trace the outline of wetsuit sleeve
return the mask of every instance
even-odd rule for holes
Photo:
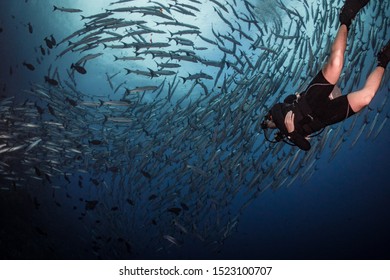
[[[311,146],[308,140],[303,136],[297,132],[295,131],[292,132],[288,134],[288,139],[294,143],[298,147],[303,150],[306,151],[310,150]]]

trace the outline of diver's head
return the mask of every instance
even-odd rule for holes
[[[261,124],[261,128],[263,129],[265,139],[270,142],[273,143],[277,143],[281,141],[284,141],[285,135],[281,129],[283,129],[284,119],[283,109],[282,104],[278,103],[273,106],[272,107],[270,111],[265,115],[263,120]],[[273,129],[271,130],[277,129],[277,131],[274,135],[274,136],[273,140],[270,139],[268,134],[270,134],[268,129]]]

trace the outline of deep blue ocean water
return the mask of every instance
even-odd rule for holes
[[[172,226],[170,220],[155,227],[139,226],[143,220],[153,219],[156,209],[140,206],[132,218],[137,226],[130,230],[132,224],[122,217],[132,213],[124,211],[122,215],[110,208],[132,189],[118,193],[109,198],[107,193],[96,191],[88,176],[76,170],[66,170],[73,175],[70,185],[61,177],[58,183],[60,190],[38,182],[10,189],[5,185],[0,194],[1,223],[5,226],[0,230],[2,259],[93,259],[98,258],[155,259],[388,259],[390,255],[390,211],[390,193],[388,180],[389,136],[388,121],[377,138],[366,137],[376,109],[388,98],[390,86],[388,68],[381,87],[370,107],[374,112],[362,111],[351,135],[340,133],[347,140],[329,161],[334,145],[325,147],[315,164],[315,171],[309,179],[299,178],[287,187],[292,176],[274,189],[267,189],[240,211],[246,199],[237,194],[218,213],[236,218],[232,220],[220,218],[222,224],[211,227],[207,223],[201,232],[219,241],[202,240],[194,235],[176,229],[175,236],[180,242],[179,247],[162,236],[170,234]],[[66,43],[52,50],[50,55],[40,55],[39,45],[46,49],[44,38],[53,34],[57,41],[84,27],[79,15],[93,15],[115,7],[107,5],[112,1],[67,1],[47,1],[20,0],[1,2],[0,33],[2,99],[14,96],[15,106],[29,98],[24,90],[30,89],[34,83],[45,84],[44,77],[52,64],[51,73],[58,67],[59,75],[63,80],[67,79],[66,69],[84,54],[73,52],[56,59],[56,55],[66,47]],[[375,63],[375,54],[390,37],[389,6],[386,0],[383,5],[386,9],[378,13],[383,19],[371,19],[380,4],[370,3],[365,13],[358,17],[351,29],[347,51],[356,48],[364,61],[363,65],[346,64],[345,72],[351,71],[351,80],[357,75],[363,75],[352,85],[350,80],[341,82],[345,87],[356,89],[362,84]],[[77,88],[96,102],[100,99],[117,100],[118,95],[109,90],[105,74],[121,72],[113,81],[118,84],[125,79],[127,89],[148,85],[158,79],[125,74],[124,65],[113,61],[111,51],[101,47],[92,53],[103,52],[102,56],[87,63],[85,76],[76,73]],[[302,38],[311,34],[320,26],[329,33],[323,35],[334,39],[336,23],[329,27],[330,20],[313,24],[306,16],[305,4],[313,9],[321,9],[321,15],[332,17],[335,13],[326,14],[321,5],[328,6],[334,11],[341,7],[343,1],[333,2],[322,0],[320,6],[309,1],[296,1],[305,26],[299,25],[299,33],[283,24],[286,33]],[[216,39],[210,28],[229,34],[229,26],[219,19],[213,7],[224,10],[211,1],[202,0],[203,7],[196,17],[189,17],[176,12],[176,19],[198,26],[206,37]],[[272,21],[287,23],[293,20],[282,13],[273,14],[269,1],[249,1],[258,8],[262,24],[268,24],[269,28],[263,36],[256,29],[246,30],[246,23],[242,20],[241,25],[254,39],[258,36],[271,37]],[[203,71],[215,77],[218,71],[201,63],[181,62],[180,77]],[[264,46],[274,47],[280,44],[284,54],[296,53],[295,45],[288,39],[264,42]],[[103,201],[106,208],[93,212],[73,210],[75,206],[82,210],[86,201],[96,197]],[[236,39],[243,39],[241,48],[255,64],[263,49],[252,50],[248,41],[234,33]],[[167,175],[164,181],[155,184],[176,184],[176,189],[186,189],[186,176],[180,177]],[[223,50],[204,44],[208,49],[203,57],[210,60],[223,60]],[[214,221],[212,211],[198,209],[190,217],[194,222],[202,219]],[[213,196],[211,182],[200,194],[207,194],[206,198],[192,194],[190,201],[208,199]],[[53,5],[83,9],[82,13],[53,12]],[[188,92],[192,83],[181,83],[172,103]],[[155,42],[170,35],[144,34],[145,41]],[[364,115],[370,120],[356,144],[351,145],[363,124]],[[128,186],[136,185],[132,180],[147,180],[138,172],[128,178]],[[389,111],[388,101],[378,116],[378,124],[384,120]],[[266,157],[270,162],[282,165],[285,159],[280,155]],[[135,64],[139,67],[155,67],[155,63],[148,55],[148,60]],[[210,91],[219,89],[209,79],[204,79],[204,84]],[[237,3],[237,11],[245,11],[244,1],[227,1],[232,4]],[[225,238],[221,238],[230,220],[234,225]],[[126,6],[149,6],[145,1],[135,1]],[[98,174],[110,184],[112,173]],[[29,71],[22,62],[33,63],[37,69]],[[143,17],[150,25],[154,17],[149,15]],[[219,202],[225,200],[217,193],[213,199]],[[181,3],[200,7],[196,3],[182,0]],[[265,98],[272,103],[276,97],[271,94]],[[225,68],[227,75],[232,75],[234,68]],[[218,86],[229,76],[221,75]],[[119,157],[107,155],[110,163]],[[248,171],[248,182],[256,173]],[[164,190],[157,189],[154,193],[163,196]],[[157,26],[161,30],[172,30],[166,26]],[[259,75],[268,76],[264,70],[258,70]],[[288,83],[289,76],[277,80]],[[175,1],[160,1],[167,6]],[[150,196],[150,190],[145,187],[145,196]],[[64,188],[73,198],[66,198]],[[1,177],[11,176],[2,170]],[[286,92],[295,90],[288,84]],[[145,97],[146,101],[153,103],[152,97]],[[348,128],[350,122],[338,125]],[[246,180],[241,190],[249,186]],[[199,92],[193,91],[194,101]],[[167,84],[174,76],[167,76]],[[29,22],[34,29],[29,33]],[[123,50],[120,55],[131,55]],[[228,59],[233,60],[234,56],[227,54]],[[328,46],[324,39],[320,44]],[[11,170],[19,170],[15,164]],[[85,186],[80,189],[80,180]],[[175,178],[183,178],[179,183]],[[219,37],[226,42],[230,40]],[[263,178],[269,180],[272,176]]]

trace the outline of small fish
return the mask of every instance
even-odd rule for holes
[[[44,40],[46,44],[46,46],[50,49],[52,49],[54,46],[51,40],[47,37],[45,37]]]
[[[156,86],[143,86],[141,87],[137,87],[133,89],[126,89],[126,94],[136,93],[137,92],[150,91],[154,91],[159,88]]]
[[[24,62],[23,61],[23,65],[28,69],[31,71],[34,71],[35,69],[35,68],[32,64]]]
[[[42,175],[42,173],[39,168],[35,167],[34,166],[35,172],[35,174],[39,177],[43,176]]]
[[[174,215],[179,215],[181,212],[181,208],[175,207],[171,207],[173,208],[168,208],[167,211],[176,214]]]
[[[47,104],[47,107],[51,115],[56,116],[56,114],[52,106],[49,105],[51,104]]]
[[[53,6],[53,11],[57,11],[56,10],[63,12],[72,13],[79,13],[83,11],[79,9],[67,8],[62,7],[58,7],[54,5]]]
[[[98,140],[89,140],[89,143],[93,145],[101,145],[103,142],[104,141]]]
[[[53,35],[50,36],[50,41],[53,46],[57,45],[57,43]]]
[[[64,174],[64,178],[68,183],[72,183],[71,182],[69,178],[65,172]]]
[[[143,60],[146,58],[134,56],[123,57],[119,57],[114,55],[114,61],[120,60],[121,61],[132,61]]]
[[[85,68],[79,65],[76,65],[72,63],[71,65],[71,69],[75,69],[78,73],[82,74],[86,74],[87,72]]]
[[[65,99],[70,105],[74,107],[78,105],[77,103],[78,102],[68,97],[65,98]]]
[[[156,62],[157,66],[161,68],[176,68],[181,67],[181,65],[176,63],[160,63],[160,64]]]
[[[86,199],[85,204],[86,202],[85,206],[85,210],[94,210],[98,203],[98,202],[99,201],[95,200],[88,201]]]
[[[146,171],[142,170],[141,171],[142,175],[147,178],[150,179],[152,178],[151,174]]]
[[[164,235],[163,238],[167,240],[173,244],[177,246],[181,246],[180,245],[179,241],[175,238],[169,235]]]
[[[40,50],[42,55],[46,55],[46,51],[45,50],[42,46],[41,44],[40,46]]]
[[[127,203],[133,206],[135,205],[134,201],[128,198],[127,200],[126,198]]]
[[[32,34],[33,32],[33,28],[31,24],[32,23],[28,23],[28,25],[29,33]]]
[[[43,77],[45,78],[45,82],[49,83],[49,84],[54,86],[58,86],[59,82],[58,84],[58,81],[47,76]]]
[[[39,138],[39,139],[30,144],[26,149],[26,152],[30,151],[32,149],[39,144],[39,143],[43,140]]]
[[[188,80],[192,80],[207,79],[211,79],[209,80],[213,79],[213,77],[202,72],[198,72],[200,73],[193,74],[189,74],[189,76],[187,77],[180,77],[183,79],[183,83],[184,83]]]
[[[180,229],[183,233],[187,234],[188,232],[186,228],[181,224],[177,221],[175,219],[174,221],[174,225]]]

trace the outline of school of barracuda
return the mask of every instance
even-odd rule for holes
[[[389,120],[388,106],[389,82],[383,83],[378,106],[369,108],[345,122],[325,129],[322,134],[311,140],[312,148],[308,153],[282,143],[268,144],[260,128],[260,122],[270,106],[293,91],[303,90],[325,62],[338,25],[338,13],[344,1],[295,1],[303,9],[299,12],[287,1],[212,0],[206,1],[122,1],[111,2],[103,13],[88,15],[76,8],[54,7],[53,13],[81,13],[84,26],[64,39],[49,34],[39,52],[53,63],[45,76],[46,83],[31,82],[31,88],[24,90],[25,101],[16,103],[12,96],[0,100],[0,169],[2,191],[31,186],[41,185],[70,200],[79,200],[73,195],[83,189],[85,209],[77,209],[94,238],[93,252],[115,258],[146,251],[153,252],[181,246],[195,239],[216,251],[234,231],[245,208],[266,190],[290,185],[297,180],[307,180],[317,168],[319,159],[331,160],[340,149],[353,147],[356,142],[365,138],[376,139]],[[354,22],[346,55],[346,66],[339,85],[345,94],[361,86],[368,74],[359,72],[368,59],[375,65],[374,57],[389,36],[389,1],[371,1],[368,9],[362,13],[365,19]],[[89,64],[104,58],[109,59],[123,70],[103,73],[110,90],[98,96],[78,87],[78,81],[88,78]],[[206,10],[214,16],[200,28],[194,20]],[[60,63],[68,55],[78,56],[71,67]],[[99,221],[89,221],[88,216],[92,211]],[[37,67],[25,62],[26,72]],[[116,248],[115,242],[121,243],[125,251]],[[384,80],[389,81],[388,70]]]

